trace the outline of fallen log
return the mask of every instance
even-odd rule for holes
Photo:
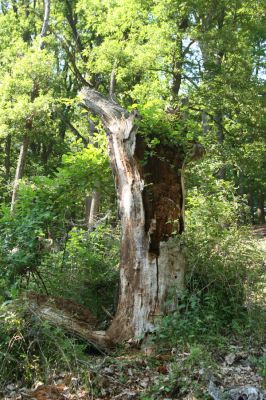
[[[28,294],[26,299],[28,312],[33,315],[38,317],[42,320],[47,321],[53,325],[61,328],[70,334],[79,338],[87,342],[101,352],[106,352],[113,346],[105,331],[99,331],[97,330],[98,321],[88,309],[70,300],[59,297],[53,297],[42,294],[32,293],[32,292]]]

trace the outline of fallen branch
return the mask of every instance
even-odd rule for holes
[[[42,294],[30,293],[27,297],[28,308],[29,312],[43,320],[47,321],[53,325],[61,328],[70,334],[79,338],[85,341],[90,345],[94,347],[99,351],[104,353],[111,347],[111,343],[105,331],[99,331],[95,330],[98,324],[97,319],[93,316],[89,310],[82,306],[77,304],[70,300],[57,297],[50,297]]]

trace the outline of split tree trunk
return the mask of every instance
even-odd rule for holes
[[[120,269],[120,293],[117,312],[107,332],[107,336],[113,341],[118,342],[134,337],[142,337],[145,333],[153,330],[155,319],[175,308],[178,294],[183,289],[184,267],[184,260],[181,248],[177,241],[173,236],[173,232],[182,233],[183,227],[183,198],[181,176],[181,170],[184,157],[181,150],[176,147],[160,144],[156,154],[149,158],[148,163],[142,163],[146,149],[145,141],[137,136],[136,113],[129,113],[116,103],[108,100],[95,90],[88,88],[82,90],[85,106],[92,112],[100,116],[106,129],[110,159],[115,179],[122,230]],[[170,305],[168,299],[169,295],[176,299]]]

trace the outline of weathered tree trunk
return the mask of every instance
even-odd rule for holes
[[[84,87],[83,92],[85,106],[92,112],[100,116],[104,124],[107,134],[110,159],[115,179],[122,230],[120,269],[120,293],[117,312],[107,332],[108,337],[114,341],[120,341],[135,337],[140,337],[145,333],[153,330],[156,317],[160,316],[175,308],[175,299],[170,305],[167,301],[169,294],[177,300],[178,292],[183,289],[184,267],[184,260],[181,248],[177,241],[173,236],[174,232],[181,233],[183,229],[183,219],[182,215],[183,199],[181,176],[181,170],[184,157],[181,150],[176,147],[160,144],[157,153],[150,158],[146,164],[142,163],[146,149],[144,140],[136,136],[137,127],[135,123],[136,113],[129,113],[113,101],[109,101],[94,90]]]
[[[15,179],[13,187],[12,197],[11,204],[11,212],[13,212],[17,198],[18,190],[19,186],[19,182],[23,175],[25,163],[27,155],[27,152],[29,144],[29,135],[25,134],[22,145],[21,144],[20,152],[17,164]]]

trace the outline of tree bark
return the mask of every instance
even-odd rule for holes
[[[184,259],[181,247],[173,234],[183,232],[183,219],[182,215],[183,201],[181,171],[184,158],[181,149],[165,144],[160,144],[157,153],[149,158],[148,162],[142,163],[144,155],[147,150],[144,140],[137,135],[136,112],[129,113],[115,102],[108,100],[95,90],[85,87],[82,92],[85,105],[90,111],[101,117],[107,133],[109,155],[115,180],[122,231],[121,244],[120,273],[120,293],[117,312],[107,332],[107,336],[114,342],[122,341],[134,337],[140,338],[146,333],[153,330],[156,319],[175,308],[178,294],[183,289],[184,267]],[[175,299],[171,304],[167,301],[170,294]]]
[[[26,160],[28,147],[29,145],[29,135],[25,134],[22,145],[21,145],[19,157],[18,159],[16,171],[15,178],[12,195],[11,206],[11,213],[15,212],[14,211],[15,204],[17,199],[19,184],[20,179],[23,177],[23,174]]]

